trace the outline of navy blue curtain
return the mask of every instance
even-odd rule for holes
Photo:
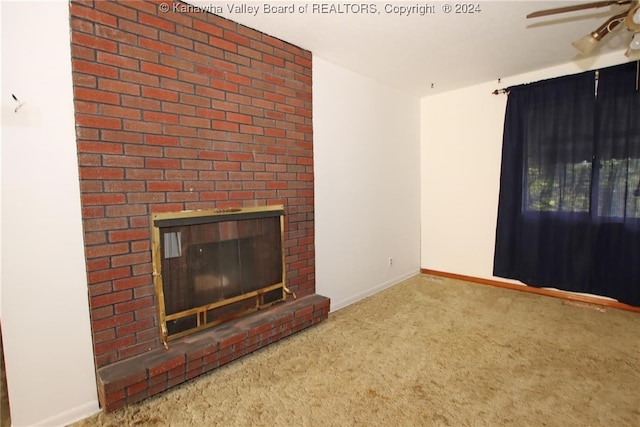
[[[518,280],[530,286],[549,287],[610,297],[628,304],[640,306],[640,95],[636,62],[618,66],[509,88],[504,128],[500,189],[493,275]]]

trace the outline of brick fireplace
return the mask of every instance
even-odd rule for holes
[[[314,214],[311,52],[215,15],[188,8],[171,8],[165,13],[160,1],[73,1],[70,8],[75,115],[84,237],[93,342],[101,406],[108,412],[162,391],[327,318],[330,300],[315,293],[314,244]],[[286,285],[298,297],[259,312],[175,341],[168,351],[162,346],[152,270],[151,215],[160,213],[199,210],[242,208],[283,205]]]

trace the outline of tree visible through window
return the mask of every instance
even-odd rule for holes
[[[523,172],[524,176],[523,209],[528,211],[590,214],[603,220],[610,219],[633,218],[640,219],[640,151],[637,147],[640,143],[640,116],[624,129],[627,133],[614,132],[607,142],[599,144],[594,136],[593,119],[585,120],[585,116],[592,109],[587,103],[573,108],[574,113],[570,120],[552,115],[558,111],[554,108],[538,107],[528,109],[524,123],[524,143],[526,147]]]

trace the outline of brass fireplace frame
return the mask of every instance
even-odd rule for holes
[[[164,346],[168,349],[168,341],[188,335],[204,329],[212,327],[233,319],[286,300],[286,295],[291,294],[295,296],[286,286],[286,274],[284,234],[284,205],[271,205],[256,207],[204,210],[157,213],[151,214],[152,259],[154,287],[156,296],[159,319],[160,338]],[[167,315],[166,311],[162,272],[162,264],[160,244],[161,240],[160,236],[161,228],[175,221],[185,220],[200,224],[210,222],[231,221],[241,219],[256,218],[265,214],[272,216],[279,216],[280,222],[280,230],[282,269],[281,282],[230,298]],[[255,299],[255,304],[252,308],[236,313],[232,316],[208,321],[207,316],[208,311],[251,298]],[[175,334],[170,334],[166,322],[195,315],[197,326]],[[265,302],[263,298],[266,293],[282,288],[282,297],[274,301]],[[219,219],[222,215],[226,219]]]

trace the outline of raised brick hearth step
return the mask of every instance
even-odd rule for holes
[[[140,355],[97,369],[99,401],[105,411],[110,412],[152,396],[225,364],[301,330],[327,319],[330,307],[330,299],[316,293],[276,305],[249,315],[171,342],[168,350],[161,347]]]

